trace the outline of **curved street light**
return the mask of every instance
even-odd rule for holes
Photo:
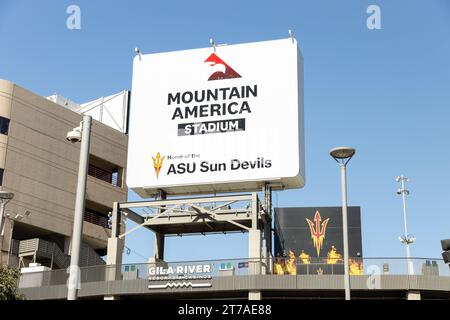
[[[4,225],[5,211],[5,207],[8,202],[14,197],[14,193],[4,190],[0,190],[0,231],[2,238],[4,230],[3,229]],[[3,238],[2,241],[1,243],[3,243]]]
[[[410,191],[406,188],[406,184],[409,180],[407,176],[401,175],[396,178],[396,181],[400,183],[402,187],[397,190],[397,194],[402,196],[403,207],[404,229],[404,235],[399,237],[399,241],[404,244],[406,248],[407,268],[409,275],[414,275],[414,267],[413,263],[411,259],[410,248],[410,244],[414,243],[416,239],[413,235],[408,234],[407,219],[406,200],[406,196],[410,195]]]
[[[342,211],[343,233],[344,273],[345,300],[351,300],[350,287],[349,262],[348,230],[347,211],[347,197],[346,174],[346,166],[351,159],[354,155],[356,151],[353,147],[337,147],[330,150],[330,156],[336,160],[340,167],[341,175],[342,203]]]

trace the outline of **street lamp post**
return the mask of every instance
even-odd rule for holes
[[[408,178],[402,175],[396,178],[396,181],[401,183],[401,188],[397,190],[397,194],[402,195],[403,208],[404,228],[404,235],[399,238],[400,242],[404,243],[406,247],[406,252],[408,275],[414,275],[414,271],[413,264],[410,253],[410,249],[409,245],[415,242],[415,237],[408,234],[407,219],[406,200],[406,196],[410,193],[408,189],[405,188],[405,183],[408,182]]]
[[[338,147],[330,150],[330,154],[338,163],[340,167],[341,177],[342,201],[342,210],[343,232],[344,273],[345,300],[351,300],[350,287],[349,262],[348,230],[347,209],[347,196],[346,173],[346,166],[351,159],[355,153],[355,149],[348,147]]]
[[[92,118],[88,115],[84,115],[79,127],[75,128],[67,134],[67,140],[73,143],[81,142],[80,153],[78,176],[75,207],[71,249],[71,255],[69,271],[68,290],[67,300],[77,300],[77,291],[80,278],[79,277],[79,261],[81,244],[82,238],[83,218],[85,206],[85,198],[87,177],[89,158],[90,135]]]
[[[5,207],[8,202],[14,197],[14,193],[3,190],[0,190],[0,232],[2,232],[2,237],[3,235],[3,230],[5,214]]]
[[[5,216],[8,220],[10,223],[10,231],[9,246],[8,248],[7,263],[6,263],[9,267],[10,263],[10,259],[13,241],[13,239],[14,225],[15,221],[20,221],[25,217],[26,217],[30,216],[31,212],[28,210],[26,210],[24,214],[24,215],[17,213],[13,216],[15,217],[11,217],[10,213],[6,213]]]
[[[7,203],[14,197],[14,193],[3,190],[0,190],[0,240],[1,238],[0,245],[0,265],[4,264],[3,263],[3,256],[2,252],[3,244],[4,230],[5,212],[5,208]]]

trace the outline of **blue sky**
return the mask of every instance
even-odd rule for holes
[[[82,102],[130,88],[132,59],[136,45],[145,53],[207,47],[211,36],[219,43],[239,43],[287,37],[287,29],[293,29],[304,57],[305,83],[306,184],[304,189],[284,191],[274,194],[274,206],[327,206],[340,205],[339,168],[328,155],[328,149],[338,145],[350,145],[358,150],[348,169],[349,204],[361,206],[362,218],[363,248],[365,256],[404,256],[404,248],[396,238],[403,233],[401,199],[395,193],[398,186],[394,178],[403,173],[410,178],[411,195],[408,199],[409,229],[418,239],[412,247],[413,257],[440,257],[440,239],[450,237],[449,139],[450,133],[450,2],[446,0],[371,1],[357,0],[335,1],[224,1],[216,4],[211,1],[124,1],[118,3],[107,1],[36,1],[0,0],[0,76],[44,96],[57,92],[75,101]],[[245,257],[247,253],[246,235],[227,235],[223,236],[171,238],[167,240],[166,261]],[[153,251],[152,234],[146,230],[130,235],[127,242],[133,253],[125,256],[125,261],[143,262]],[[81,30],[66,29],[66,7],[76,3],[81,9]],[[381,30],[369,30],[366,26],[367,8],[371,3],[381,7]]]

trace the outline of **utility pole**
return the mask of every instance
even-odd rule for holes
[[[80,127],[74,128],[74,130],[68,133],[67,140],[71,141],[72,143],[81,142],[76,197],[73,230],[71,248],[71,257],[69,270],[68,293],[67,300],[76,300],[77,296],[78,284],[80,280],[80,274],[79,261],[82,238],[83,221],[85,206],[85,198],[89,159],[90,135],[92,118],[88,115],[84,115]]]
[[[400,242],[406,244],[406,249],[407,267],[409,275],[414,275],[413,263],[411,259],[410,249],[409,245],[415,242],[415,237],[408,234],[407,220],[406,197],[411,192],[405,187],[405,183],[409,181],[407,177],[403,175],[396,177],[396,181],[401,183],[401,188],[397,190],[397,194],[402,196],[403,207],[404,229],[404,235],[399,238]]]

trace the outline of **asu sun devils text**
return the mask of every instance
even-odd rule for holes
[[[168,168],[167,175],[174,174],[178,174],[193,173],[198,171],[203,172],[212,172],[232,170],[246,170],[259,169],[270,168],[272,165],[272,161],[268,159],[264,159],[263,157],[259,157],[253,161],[241,161],[237,159],[232,159],[228,165],[224,162],[218,163],[211,163],[207,161],[203,161],[199,163],[193,162],[188,163],[184,162],[176,164],[171,164]]]

